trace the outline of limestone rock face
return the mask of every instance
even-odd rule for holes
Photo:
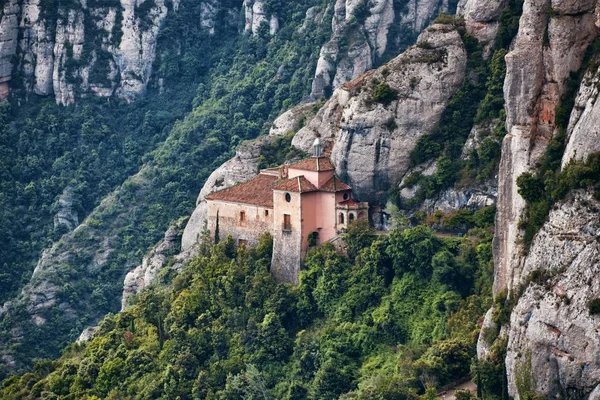
[[[584,77],[579,90],[571,116],[569,126],[567,130],[567,145],[563,156],[562,163],[563,167],[572,160],[584,160],[591,153],[600,151],[600,127],[598,123],[600,120],[600,102],[597,101],[598,97],[600,82],[600,69],[588,71]]]
[[[552,211],[548,221],[536,237],[520,271],[515,271],[516,277],[522,284],[533,271],[544,271],[538,276],[544,276],[543,281],[531,284],[520,298],[511,315],[506,361],[510,395],[516,399],[520,398],[518,391],[520,376],[528,369],[534,372],[534,389],[545,398],[584,399],[600,386],[600,361],[597,356],[600,352],[600,338],[598,331],[600,316],[589,312],[589,302],[600,297],[600,244],[597,239],[600,234],[600,203],[584,191],[578,191]]]
[[[558,0],[551,3],[552,15],[547,14],[548,5],[545,1],[525,0],[518,33],[506,58],[507,72],[504,87],[507,134],[503,142],[500,167],[494,247],[495,270],[494,293],[506,290],[517,303],[513,310],[509,325],[502,328],[508,339],[506,362],[509,394],[516,399],[523,398],[523,379],[532,381],[533,389],[544,398],[562,398],[571,399],[598,398],[600,375],[598,328],[600,320],[589,312],[588,302],[600,296],[598,235],[600,231],[599,204],[587,191],[577,191],[555,206],[527,252],[523,249],[521,229],[517,226],[526,205],[517,191],[516,180],[522,173],[533,170],[543,154],[550,139],[556,136],[555,109],[566,89],[566,82],[570,72],[579,70],[586,49],[598,33],[595,1],[576,1]],[[598,151],[596,106],[597,89],[595,83],[597,70],[587,71],[578,93],[567,131],[567,147],[563,159],[563,167],[573,158],[583,159],[591,152]],[[478,354],[484,357],[486,348],[480,339]],[[492,326],[491,318],[485,318],[484,327]]]
[[[335,165],[340,178],[352,186],[354,192],[361,201],[367,201],[374,206],[385,206],[389,187],[399,184],[409,168],[409,154],[420,137],[430,133],[436,125],[449,99],[458,89],[463,82],[466,66],[466,54],[460,35],[452,26],[436,24],[430,27],[419,36],[418,42],[427,41],[431,48],[425,49],[415,46],[377,70],[371,71],[339,88],[317,114],[293,139],[293,145],[307,151],[318,134],[331,149],[331,158]],[[375,94],[379,84],[380,89],[389,87],[397,99],[377,99]]]
[[[0,20],[0,100],[5,99],[8,94],[8,82],[11,78],[12,70],[12,56],[16,53],[18,41],[18,32],[20,8],[20,0],[11,0],[4,3]]]
[[[270,35],[276,34],[279,29],[279,21],[277,16],[273,14],[269,16],[264,3],[262,0],[244,0],[243,4],[245,17],[245,26],[244,28],[245,32],[250,32],[254,35],[258,34],[261,25],[266,24],[269,28]]]
[[[464,16],[466,29],[472,35],[484,46],[485,53],[489,56],[494,42],[497,35],[500,24],[500,17],[503,10],[507,4],[507,0],[494,0],[490,1],[472,0],[467,0],[463,7],[459,10],[459,14]]]
[[[519,30],[511,50],[506,57],[507,71],[504,87],[504,94],[506,105],[506,127],[508,133],[503,142],[499,178],[498,211],[496,217],[496,232],[494,242],[495,270],[494,293],[506,288],[510,290],[515,287],[513,270],[521,264],[520,232],[517,225],[526,204],[517,192],[516,179],[524,172],[531,170],[539,160],[548,142],[556,133],[554,110],[565,90],[565,84],[570,72],[579,69],[585,49],[597,35],[593,6],[584,7],[578,2],[580,13],[548,17],[546,1],[539,0],[527,0],[524,4]],[[553,2],[553,7],[568,9],[567,2]],[[545,45],[544,31],[548,32]]]
[[[392,0],[374,0],[366,3],[361,0],[336,0],[332,20],[332,38],[322,46],[312,86],[311,97],[315,99],[325,97],[343,84],[370,70],[387,51],[397,51],[400,47],[399,40],[419,33],[439,12],[448,10],[448,2],[444,0],[410,0],[401,6]],[[400,38],[392,35],[390,29],[393,25],[399,26],[404,37]]]
[[[0,100],[7,97],[12,76],[19,76],[26,91],[45,96],[54,95],[57,103],[65,105],[73,103],[78,94],[89,92],[102,97],[116,95],[129,101],[145,92],[153,74],[152,67],[157,55],[157,41],[161,27],[169,11],[177,12],[179,3],[175,0],[121,0],[115,5],[96,4],[81,0],[63,4],[46,3],[40,0],[10,0],[3,3],[0,15]],[[217,12],[222,6],[220,0],[203,0],[201,4],[200,25],[213,34]]]
[[[300,128],[301,124],[314,113],[313,103],[300,105],[284,113],[273,122],[269,135],[241,144],[236,151],[236,155],[218,168],[209,176],[201,190],[196,203],[197,205],[183,233],[181,247],[184,252],[191,251],[198,242],[205,225],[207,214],[207,205],[205,201],[206,196],[216,191],[224,189],[237,183],[246,181],[257,175],[262,146],[272,142],[278,136],[293,132]]]
[[[69,231],[74,230],[79,224],[79,218],[74,206],[73,189],[72,187],[67,187],[63,192],[59,198],[57,204],[58,209],[54,217],[54,228],[56,229],[63,226]]]
[[[481,184],[471,186],[461,189],[452,188],[444,190],[434,198],[425,200],[419,209],[432,213],[437,210],[447,213],[457,210],[468,208],[472,210],[477,210],[489,206],[495,205],[497,198],[497,188],[495,180]]]
[[[169,256],[177,252],[179,247],[178,243],[181,230],[180,226],[174,225],[167,230],[164,237],[142,260],[142,264],[132,270],[126,275],[124,280],[122,300],[122,310],[126,308],[128,304],[128,300],[131,296],[140,292],[154,281],[161,269],[166,266]]]

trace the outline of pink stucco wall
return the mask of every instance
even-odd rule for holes
[[[331,170],[332,171],[321,171],[321,172],[301,170],[292,168],[288,168],[288,178],[294,178],[299,176],[303,176],[313,184],[317,187],[320,187],[330,179],[331,179],[335,171]]]
[[[336,235],[335,203],[335,194],[327,192],[311,192],[302,194],[302,227],[303,235],[302,250],[304,254],[308,247],[308,235],[315,231],[319,232],[319,243],[323,243],[331,239]]]

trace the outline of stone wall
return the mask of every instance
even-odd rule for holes
[[[215,201],[208,201],[208,218],[207,227],[213,240],[215,239],[215,232],[218,212],[219,230],[219,237],[221,240],[226,239],[229,235],[238,242],[243,239],[250,246],[256,246],[261,235],[273,229],[273,209],[253,205]],[[245,222],[240,221],[240,216],[241,212],[245,212]]]
[[[302,229],[302,201],[300,193],[292,193],[281,191],[274,191],[274,209],[278,211],[274,214],[273,235],[273,255],[271,268],[271,272],[277,281],[290,282],[297,285],[301,264]],[[291,221],[291,230],[283,230],[284,220],[284,214],[290,215]],[[291,201],[287,202],[285,199],[285,193],[290,193]]]

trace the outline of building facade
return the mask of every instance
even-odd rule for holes
[[[336,177],[334,167],[328,157],[321,157],[317,142],[315,142],[315,156],[291,165],[283,165],[277,168],[262,170],[253,180],[207,195],[208,213],[207,227],[213,239],[232,237],[241,245],[256,245],[261,235],[269,231],[273,237],[273,254],[271,271],[277,280],[297,284],[302,262],[307,251],[312,246],[322,244],[332,239],[354,219],[368,219],[368,204],[353,200],[351,188]]]

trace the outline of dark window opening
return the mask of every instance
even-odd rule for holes
[[[352,222],[353,221],[355,217],[353,213],[350,213],[349,216],[349,222]]]
[[[239,221],[241,226],[245,226],[246,224],[246,215],[245,211],[240,211],[240,216]]]
[[[247,240],[241,239],[239,239],[238,242],[238,246],[241,247],[246,247],[247,245]]]
[[[265,210],[265,217],[268,217],[269,215],[269,210]]]
[[[287,231],[291,231],[292,228],[291,223],[291,215],[287,214],[284,214],[283,223],[283,230]]]
[[[315,232],[317,231],[310,233],[307,238],[307,243],[309,247],[313,247],[319,245],[319,232]]]
[[[350,199],[349,198],[349,194],[348,193],[344,193],[343,195],[343,199],[346,200]]]
[[[291,196],[288,192],[287,194],[286,192],[285,197],[286,202],[289,202],[287,203],[291,202]]]
[[[344,224],[344,215],[343,213],[339,213],[339,222],[340,224]]]

